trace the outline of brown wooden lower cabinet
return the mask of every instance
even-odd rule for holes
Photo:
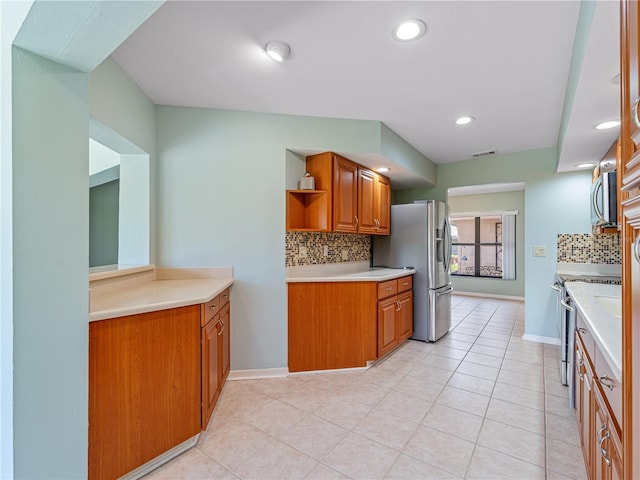
[[[89,324],[89,452],[88,478],[92,480],[117,478],[132,471],[198,434],[208,424],[230,368],[230,313],[229,288],[207,303],[93,322]]]
[[[582,335],[576,331],[576,414],[587,475],[590,480],[613,479],[623,479],[623,471],[621,435],[618,419],[615,414],[612,406],[617,402],[615,389],[621,389],[620,385],[606,377],[597,370],[598,366],[590,356],[584,345]],[[588,340],[590,332],[584,332]],[[596,356],[600,354],[596,348]]]
[[[201,375],[200,368],[200,304],[89,323],[89,452],[88,475],[90,479],[113,479],[124,475],[200,432]]]
[[[288,365],[291,372],[363,367],[396,347],[411,336],[413,323],[411,276],[386,282],[293,282],[288,284]],[[383,349],[379,349],[380,341],[386,345]]]

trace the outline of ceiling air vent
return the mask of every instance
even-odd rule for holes
[[[488,156],[495,155],[496,153],[495,149],[490,151],[486,151],[482,152],[474,153],[471,155],[473,158],[487,157]]]

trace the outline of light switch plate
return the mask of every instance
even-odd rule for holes
[[[546,246],[534,246],[533,249],[533,256],[536,257],[545,257],[546,255]]]

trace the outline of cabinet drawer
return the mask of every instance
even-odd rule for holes
[[[382,299],[391,296],[395,295],[398,291],[398,281],[396,279],[378,283],[378,299]]]
[[[219,313],[221,307],[220,300],[222,295],[217,295],[208,302],[202,304],[201,317],[201,326],[205,326],[215,315]]]
[[[591,332],[580,312],[577,312],[576,317],[576,327],[577,333],[579,337],[583,344],[585,350],[590,360],[592,367],[595,361],[595,341]]]
[[[222,309],[228,302],[229,304],[230,296],[230,288],[228,288],[219,294],[219,308]]]
[[[406,276],[408,277],[404,277],[397,280],[397,289],[398,293],[404,292],[412,289],[412,276]]]
[[[595,360],[595,369],[594,382],[599,383],[603,392],[606,400],[610,407],[616,422],[619,427],[621,425],[622,415],[622,384],[617,381],[608,363],[600,350],[596,348]]]

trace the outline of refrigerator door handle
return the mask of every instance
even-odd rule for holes
[[[436,295],[438,296],[451,294],[454,290],[452,286],[449,286],[449,287],[446,291],[442,292],[437,292]]]
[[[450,236],[449,225],[448,219],[445,218],[444,223],[444,227],[443,236],[445,240],[443,247],[443,255],[445,263],[445,271],[448,272],[450,271],[451,254],[452,248]]]

